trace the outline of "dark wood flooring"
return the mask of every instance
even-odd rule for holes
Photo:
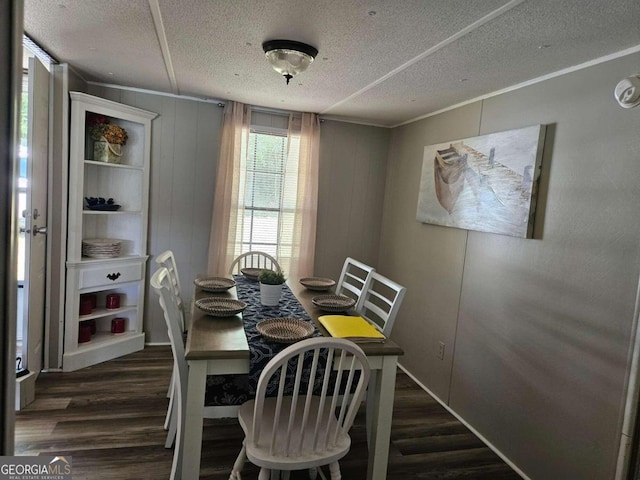
[[[73,479],[168,479],[173,451],[164,448],[165,433],[163,426],[168,401],[165,397],[171,373],[171,353],[169,347],[154,346],[124,357],[70,373],[45,373],[40,376],[36,388],[36,401],[16,416],[16,455],[57,455],[72,456]],[[388,480],[436,479],[459,480],[518,480],[519,476],[465,427],[420,388],[404,372],[398,371],[388,475]],[[242,441],[242,431],[235,419],[205,420],[201,474],[202,479],[227,480]],[[366,477],[367,454],[364,415],[359,415],[352,430],[352,449],[340,463],[344,480],[360,480]],[[257,478],[258,469],[247,463],[243,472],[243,478]],[[306,471],[291,475],[292,480],[308,478]]]

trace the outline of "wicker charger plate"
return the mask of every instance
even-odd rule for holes
[[[307,278],[302,278],[298,281],[306,288],[313,291],[326,291],[335,285],[335,281],[331,279],[327,278],[317,277],[305,277]]]
[[[210,297],[196,300],[195,305],[206,314],[209,315],[219,317],[226,317],[235,315],[241,312],[246,308],[247,304],[241,301],[230,299]]]
[[[225,291],[231,288],[237,284],[233,279],[222,277],[209,277],[207,278],[202,278],[194,280],[194,284],[201,289],[208,292],[220,292]]]
[[[271,341],[282,343],[293,343],[310,337],[314,331],[314,327],[310,322],[295,318],[274,318],[272,319],[267,319],[257,323],[256,328],[261,335]]]
[[[260,273],[263,269],[259,268],[241,268],[241,273],[247,278],[251,280],[258,280],[258,277]]]
[[[321,295],[312,298],[312,303],[324,311],[331,312],[342,312],[347,310],[355,305],[355,300],[343,295]]]

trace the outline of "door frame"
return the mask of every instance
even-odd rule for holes
[[[19,125],[22,66],[23,2],[19,0],[0,0],[0,9],[7,14],[0,17],[0,75],[3,80],[0,84],[9,86],[0,92],[0,159],[3,165],[11,165],[10,169],[0,169],[0,231],[5,232],[0,237],[0,271],[5,272],[0,277],[0,314],[9,319],[16,319],[17,309],[17,249],[16,234],[18,226],[15,197],[11,187],[13,178],[17,178],[18,168]],[[0,322],[0,375],[3,393],[0,397],[0,455],[14,455],[15,407],[15,354],[16,322],[12,321]]]

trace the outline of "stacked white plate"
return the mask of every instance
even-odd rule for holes
[[[121,253],[122,240],[117,239],[99,238],[87,239],[82,240],[82,255],[87,257],[98,258],[112,258],[119,257]]]

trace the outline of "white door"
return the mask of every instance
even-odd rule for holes
[[[24,219],[25,262],[24,285],[24,325],[23,348],[25,352],[26,367],[30,373],[23,381],[20,390],[20,408],[33,400],[35,380],[43,365],[43,358],[46,286],[46,242],[47,208],[48,131],[49,119],[49,73],[39,60],[33,57],[29,61],[29,85],[28,148],[26,207],[23,213]]]

